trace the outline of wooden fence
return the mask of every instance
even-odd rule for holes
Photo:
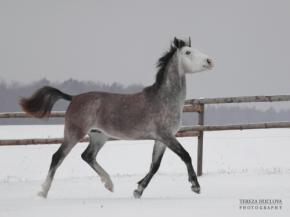
[[[290,122],[278,122],[258,123],[242,124],[220,125],[204,125],[205,105],[210,104],[242,103],[257,102],[273,102],[290,101],[290,95],[277,95],[273,96],[255,96],[235,97],[213,98],[207,98],[186,100],[183,110],[183,112],[198,112],[198,125],[185,127],[181,127],[179,131],[176,136],[181,137],[198,137],[197,158],[197,174],[198,176],[202,175],[203,147],[203,143],[204,131],[211,131],[234,130],[256,129],[279,128],[290,128]],[[23,145],[56,144],[63,143],[63,138],[46,138],[42,139],[38,138],[32,139],[12,139],[0,140],[0,146]],[[10,112],[6,113],[0,113],[0,118],[31,118],[30,116],[22,112]],[[52,112],[50,117],[57,118],[62,118],[65,116],[65,112]],[[80,142],[88,142],[90,138],[86,137]],[[110,138],[110,140],[114,140],[114,138]]]

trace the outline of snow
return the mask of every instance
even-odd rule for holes
[[[50,163],[51,155],[55,152],[59,145],[48,145],[0,147],[0,216],[30,216],[87,216],[91,215],[108,216],[209,216],[217,215],[222,216],[289,216],[290,210],[290,148],[289,144],[290,138],[290,129],[273,129],[269,130],[232,131],[204,133],[204,175],[199,178],[202,193],[198,195],[191,192],[183,162],[169,150],[167,150],[157,175],[154,177],[140,200],[134,199],[132,195],[137,183],[145,174],[149,170],[153,141],[116,141],[108,142],[98,155],[98,160],[111,176],[114,183],[114,194],[107,191],[94,171],[83,162],[80,156],[86,145],[85,143],[78,144],[66,159],[57,172],[53,185],[46,200],[36,196],[41,184],[45,177]],[[0,126],[0,139],[42,137],[62,137],[63,126],[57,125],[50,126]],[[240,199],[281,199],[283,203],[281,210],[239,210]],[[181,142],[191,155],[196,169],[196,138],[179,138]]]

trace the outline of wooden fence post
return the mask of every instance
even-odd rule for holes
[[[201,176],[202,174],[203,152],[203,136],[204,132],[200,130],[198,138],[197,156],[197,176]],[[204,104],[199,104],[200,108],[199,112],[198,113],[198,125],[204,126]]]

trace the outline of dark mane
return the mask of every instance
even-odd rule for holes
[[[157,63],[158,72],[157,70],[155,85],[157,85],[158,88],[162,83],[163,82],[165,73],[166,67],[168,63],[171,59],[172,57],[175,53],[177,49],[171,45],[170,48],[170,50],[164,53],[163,56],[160,57]]]
[[[169,50],[164,53],[163,56],[160,57],[157,63],[157,67],[158,71],[157,71],[155,83],[153,85],[146,88],[144,89],[150,89],[150,90],[154,89],[155,90],[159,88],[163,82],[165,77],[166,68],[169,62],[175,53],[178,47],[178,49],[179,49],[185,46],[190,46],[190,44],[187,44],[185,41],[181,40],[175,38],[172,45],[171,45]]]

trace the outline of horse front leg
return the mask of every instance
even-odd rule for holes
[[[192,191],[199,194],[200,192],[200,186],[198,182],[196,174],[192,165],[192,161],[190,156],[189,154],[183,147],[179,142],[174,136],[170,136],[166,135],[168,136],[162,136],[162,137],[161,141],[170,149],[181,158],[184,162],[187,168],[188,174],[188,178],[189,182],[193,185],[191,187]]]
[[[134,196],[135,198],[139,198],[141,197],[143,192],[148,185],[154,175],[158,170],[160,166],[161,161],[166,148],[166,146],[159,141],[156,140],[154,145],[152,157],[152,161],[149,172],[147,174],[143,179],[138,182],[138,186],[136,190],[134,192]]]

